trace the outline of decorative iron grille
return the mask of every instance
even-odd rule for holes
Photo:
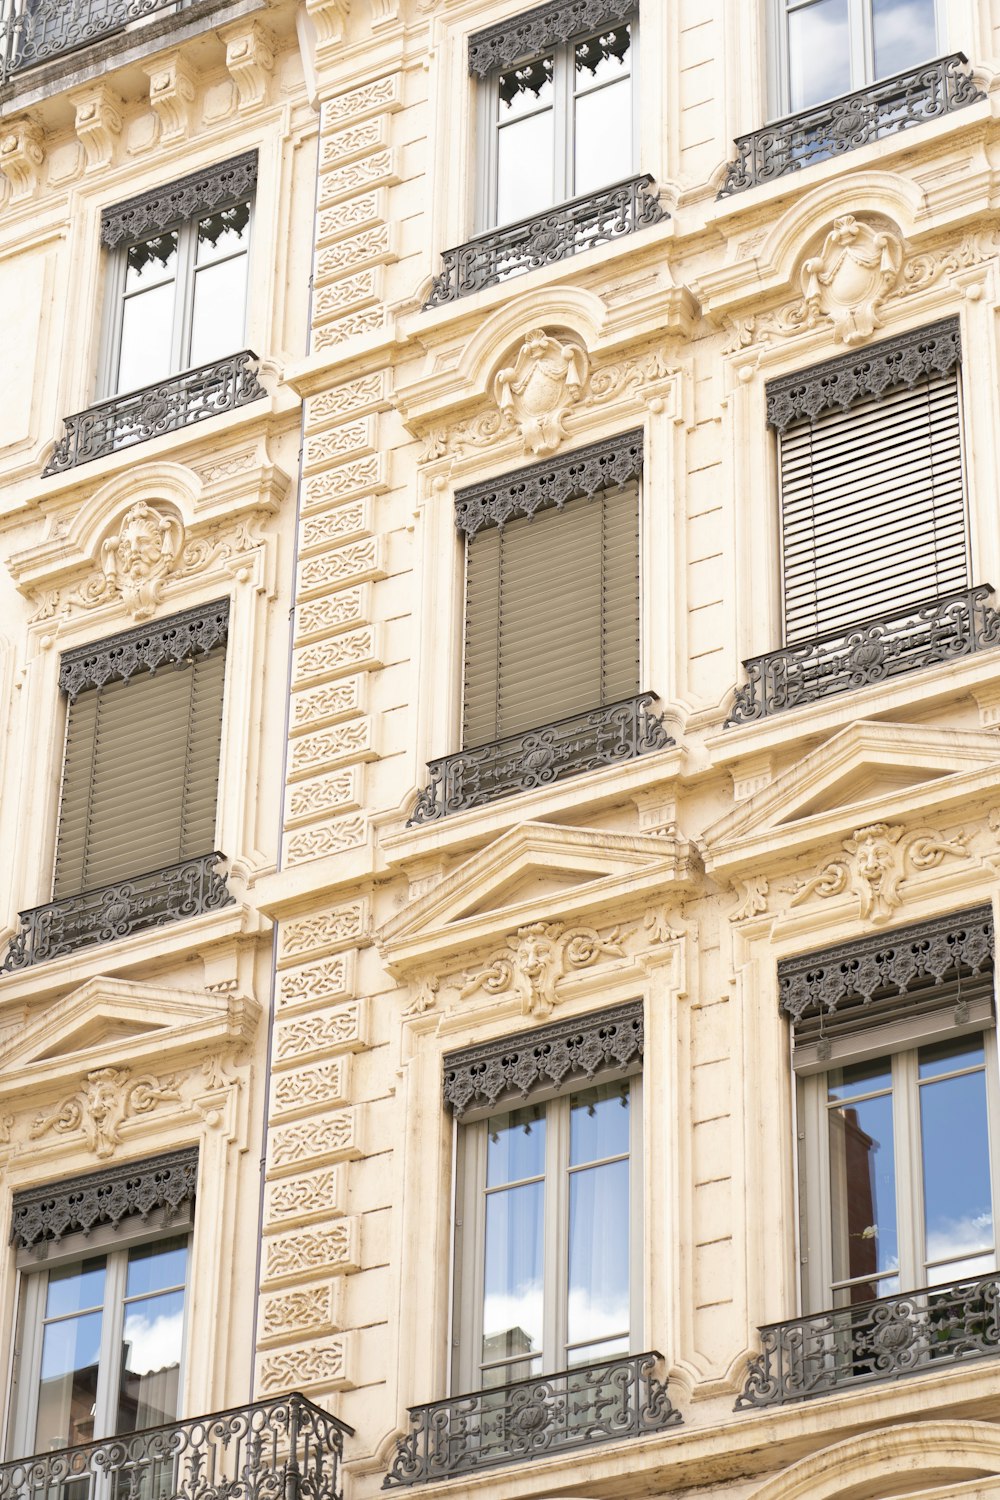
[[[344,1439],[354,1430],[296,1393],[284,1397],[0,1464],[0,1500],[69,1500],[94,1500],[99,1492],[130,1500],[243,1500],[250,1495],[262,1500],[341,1500],[340,1471]]]
[[[737,159],[728,165],[726,177],[717,197],[723,199],[905,129],[965,108],[985,98],[967,69],[967,59],[963,53],[954,53],[770,124],[735,140]]]
[[[125,30],[130,24],[159,12],[181,9],[189,0],[0,0],[0,83],[11,75]]]
[[[648,692],[594,710],[565,718],[552,724],[428,762],[429,785],[420,792],[407,826],[419,825],[514,794],[637,757],[675,744],[663,726],[662,717],[650,712],[656,695]]]
[[[64,420],[64,435],[56,444],[41,477],[62,473],[66,470],[264,398],[268,393],[258,378],[255,363],[258,357],[251,351],[243,351],[138,390],[114,396]]]
[[[736,1410],[785,1404],[843,1388],[938,1368],[946,1364],[997,1354],[1000,1349],[1000,1280],[996,1272],[947,1285],[873,1300],[761,1327],[761,1354],[749,1360],[746,1384],[736,1403]]]
[[[226,857],[217,851],[152,872],[45,904],[19,913],[21,928],[11,939],[2,971],[10,972],[45,962],[94,944],[116,940],[167,923],[224,907],[233,901],[224,872],[216,868]]]
[[[197,1188],[199,1153],[197,1146],[109,1166],[95,1172],[75,1175],[62,1181],[14,1191],[9,1242],[18,1248],[28,1250],[51,1243],[58,1245],[67,1233],[90,1234],[97,1225],[111,1225],[115,1230],[122,1221],[145,1220],[154,1209],[162,1210],[168,1225],[183,1207],[193,1202]]]
[[[637,1437],[678,1425],[683,1418],[670,1401],[666,1383],[654,1374],[663,1357],[656,1351],[619,1358],[410,1408],[411,1432],[398,1442],[396,1455],[383,1484],[383,1489],[422,1483],[623,1438]]]
[[[425,308],[440,306],[531,269],[566,259],[582,251],[660,222],[670,216],[660,203],[650,176],[641,175],[567,202],[533,217],[496,228],[442,254],[443,272],[435,278]]]
[[[748,681],[738,688],[725,728],[745,724],[844,692],[1000,646],[1000,613],[987,602],[993,595],[992,585],[984,584],[948,594],[844,629],[826,633],[744,661]]]

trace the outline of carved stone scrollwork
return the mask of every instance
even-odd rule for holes
[[[805,260],[801,273],[807,326],[813,326],[824,317],[832,321],[835,340],[850,345],[866,341],[881,324],[878,308],[898,282],[903,256],[902,238],[892,229],[877,227],[848,213],[836,219],[826,236],[819,254]]]
[[[59,1243],[66,1233],[79,1232],[88,1233],[99,1225],[108,1224],[115,1227],[124,1219],[137,1216],[144,1221],[153,1210],[161,1208],[173,1214],[196,1196],[199,1152],[197,1146],[74,1177],[62,1182],[18,1191],[14,1193],[10,1243],[26,1250],[44,1242]]]
[[[527,334],[512,365],[500,369],[493,382],[496,404],[509,423],[521,432],[526,449],[542,456],[554,452],[566,435],[564,420],[569,409],[580,397],[587,380],[589,362],[586,352],[576,344],[560,342],[538,327]]]
[[[970,857],[965,834],[958,831],[949,838],[925,828],[908,833],[900,826],[879,823],[860,828],[843,845],[846,857],[831,860],[814,876],[798,887],[790,905],[797,906],[812,896],[828,898],[840,895],[849,889],[858,897],[860,917],[874,922],[887,920],[902,903],[902,886],[909,874],[937,867],[948,856],[966,859]]]
[[[161,1102],[178,1102],[181,1098],[174,1077],[158,1078],[150,1074],[133,1079],[127,1069],[108,1067],[88,1073],[84,1087],[60,1101],[53,1109],[38,1113],[29,1131],[29,1140],[37,1140],[51,1131],[64,1135],[82,1133],[91,1151],[100,1159],[110,1157],[121,1142],[121,1127],[135,1116],[149,1113]]]
[[[460,993],[462,1000],[480,989],[492,996],[512,992],[519,996],[524,1014],[548,1015],[557,1003],[556,986],[567,975],[592,965],[602,956],[623,956],[624,935],[617,925],[602,936],[593,928],[583,926],[568,928],[562,923],[536,922],[521,928],[507,939],[507,946],[492,957],[485,967],[468,975]]]

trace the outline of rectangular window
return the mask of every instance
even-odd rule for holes
[[[514,55],[487,71],[483,81],[485,139],[483,228],[496,227],[531,216],[565,200],[598,191],[632,175],[635,169],[636,97],[634,85],[635,19],[612,19],[604,26],[579,35],[562,35],[557,18],[548,26],[543,20],[531,26],[531,13],[505,28],[507,35],[546,38],[550,44],[533,55]],[[472,50],[490,45],[486,33],[472,40]],[[608,8],[619,13],[626,9],[619,5]],[[510,45],[495,50],[510,54]]]
[[[935,57],[939,51],[937,0],[775,0],[781,86],[778,113],[797,112],[915,67]]]
[[[463,723],[463,746],[473,747],[628,698],[639,691],[640,661],[639,567],[639,498],[637,478],[557,503],[551,498],[534,512],[476,530],[467,540]]]

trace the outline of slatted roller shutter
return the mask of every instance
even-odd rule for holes
[[[504,528],[486,527],[468,540],[467,559],[463,744],[468,748],[537,727],[626,698],[639,692],[639,593],[638,484],[633,483],[511,521]]]
[[[69,705],[53,896],[58,899],[210,853],[215,846],[215,821],[220,745],[225,650],[221,647],[194,659],[85,690]]]
[[[786,644],[834,631],[968,585],[969,576],[958,379],[957,369],[871,399],[793,425],[780,437],[780,474]]]

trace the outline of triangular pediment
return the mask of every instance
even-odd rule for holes
[[[841,834],[870,822],[926,815],[990,791],[1000,770],[1000,740],[992,730],[860,721],[845,728],[776,776],[773,781],[705,831],[706,863],[709,869],[744,867],[772,854],[792,852],[828,835]]]
[[[398,970],[503,935],[530,921],[561,919],[580,915],[602,906],[687,881],[689,851],[685,841],[662,835],[619,833],[601,829],[569,827],[541,822],[520,824],[464,860],[384,927],[379,939],[388,962]]]
[[[256,1003],[230,993],[187,991],[96,976],[54,1003],[44,1006],[0,1045],[0,1093],[19,1083],[26,1087],[32,1080],[81,1074],[105,1066],[157,1066],[211,1043],[253,1031],[258,1010]]]

